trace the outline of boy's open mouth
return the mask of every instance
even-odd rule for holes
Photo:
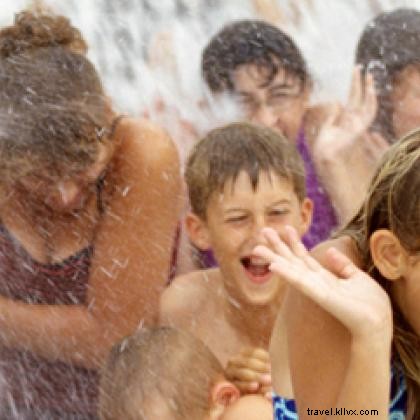
[[[269,270],[269,265],[265,261],[260,258],[255,257],[251,256],[241,258],[241,262],[248,276],[252,282],[258,283],[262,283],[266,281],[269,277],[271,273]]]

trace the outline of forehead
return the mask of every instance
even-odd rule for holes
[[[290,198],[294,193],[293,185],[291,181],[272,172],[267,172],[263,171],[259,173],[258,181],[254,189],[250,177],[247,172],[241,171],[235,180],[231,179],[226,182],[222,190],[214,192],[211,197],[210,202],[223,207],[228,206],[236,202],[255,201],[257,196],[261,204],[266,200],[271,200],[274,198]]]
[[[51,182],[72,179],[79,176],[94,177],[98,175],[103,171],[107,164],[111,155],[111,146],[107,143],[98,143],[96,152],[92,157],[92,161],[89,162],[65,161],[60,162],[53,165],[46,165],[28,174],[23,181],[26,182],[38,182],[42,181]]]
[[[257,64],[243,64],[236,68],[233,73],[234,90],[242,90],[245,88],[264,89],[277,84],[294,86],[295,85],[300,85],[300,80],[297,75],[286,71],[284,67],[279,64],[276,65],[274,74],[272,73],[273,69],[271,67]]]

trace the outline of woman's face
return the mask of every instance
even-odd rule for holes
[[[391,99],[393,107],[392,123],[396,139],[398,139],[420,126],[420,65],[409,65],[399,72],[395,78],[393,90],[391,95]]]
[[[33,174],[21,179],[19,183],[21,188],[38,204],[40,203],[54,212],[61,213],[66,213],[83,209],[88,199],[92,194],[96,194],[97,182],[98,178],[103,174],[112,156],[113,147],[111,142],[98,143],[98,152],[95,162],[90,165],[83,170],[72,172],[71,169],[65,174],[60,176],[52,176],[47,170],[43,173]]]

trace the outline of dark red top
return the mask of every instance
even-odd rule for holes
[[[0,348],[0,379],[2,383],[0,387],[0,404],[15,404],[18,408],[35,413],[52,412],[73,412],[81,415],[96,412],[97,372],[58,361],[54,362],[48,361],[31,352],[5,348]],[[93,248],[88,247],[58,264],[41,264],[35,261],[9,233],[0,223],[0,294],[4,297],[29,304],[48,305],[75,305],[86,304],[89,271]],[[2,401],[5,395],[8,401]]]

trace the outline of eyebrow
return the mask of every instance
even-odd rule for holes
[[[279,200],[275,202],[274,202],[267,206],[267,208],[272,207],[283,204],[291,204],[291,200],[287,199],[282,199],[280,200]]]
[[[269,88],[268,90],[270,94],[280,93],[283,91],[287,91],[292,89],[296,87],[295,86],[294,84],[283,83],[281,84],[277,84]]]
[[[247,97],[249,98],[253,98],[253,94],[250,92],[238,91],[235,93],[239,96]]]
[[[274,206],[285,204],[291,204],[291,200],[287,199],[282,199],[272,203],[265,207],[267,208],[276,207]],[[241,212],[246,211],[246,209],[238,207],[233,207],[235,208],[230,208],[225,210],[224,213],[227,214],[233,213],[236,212]]]

